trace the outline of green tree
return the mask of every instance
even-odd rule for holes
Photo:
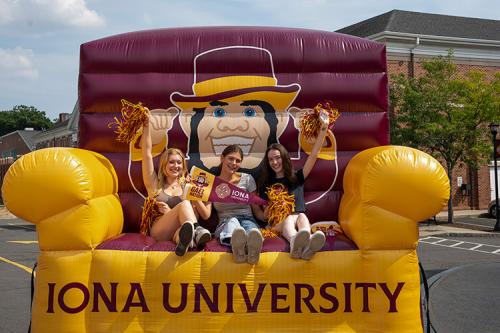
[[[45,130],[52,127],[53,123],[47,117],[44,111],[38,111],[34,106],[16,105],[12,110],[0,111],[0,136],[4,135],[17,130],[22,130],[25,128],[33,128],[37,130]]]
[[[491,156],[492,148],[488,124],[493,121],[498,121],[500,114],[500,72],[491,80],[487,81],[484,73],[470,72],[464,77],[459,77],[456,66],[452,63],[453,57],[452,52],[446,57],[439,57],[429,61],[422,61],[423,75],[416,78],[408,78],[403,75],[393,76],[390,91],[391,105],[393,109],[391,116],[391,134],[393,143],[410,146],[427,152],[435,157],[445,165],[450,183],[453,169],[460,163],[474,166]],[[453,222],[452,192],[450,188],[450,199],[448,205],[448,222]]]

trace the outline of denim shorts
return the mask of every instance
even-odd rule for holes
[[[252,229],[259,229],[259,226],[253,216],[243,215],[238,215],[236,216],[222,219],[219,223],[215,231],[215,237],[220,238],[220,243],[229,246],[232,234],[235,228],[242,227],[247,233]]]

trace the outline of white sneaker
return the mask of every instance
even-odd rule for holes
[[[291,239],[290,244],[290,256],[295,259],[300,258],[305,248],[309,245],[309,241],[311,236],[310,231],[306,229],[301,229],[303,230],[298,231],[296,235]]]
[[[322,249],[325,243],[326,239],[326,238],[323,232],[318,230],[312,235],[311,236],[310,241],[308,247],[306,247],[302,254],[301,258],[306,260],[310,260],[315,254],[317,252]]]
[[[262,249],[264,239],[261,233],[258,229],[252,229],[248,232],[247,241],[247,251],[248,253],[247,258],[247,262],[250,264],[257,264],[259,260],[261,251]]]
[[[233,255],[233,258],[236,263],[243,263],[247,261],[246,256],[245,249],[247,242],[247,238],[246,231],[242,227],[238,227],[234,229],[234,230],[231,236],[231,247]]]
[[[199,226],[195,229],[194,236],[194,241],[197,247],[199,248],[203,248],[203,247],[207,242],[211,240],[211,236],[210,232],[206,229],[200,226]]]

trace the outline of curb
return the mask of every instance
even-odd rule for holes
[[[420,237],[429,237],[433,236],[440,237],[474,237],[495,238],[500,238],[500,233],[485,232],[471,233],[464,233],[446,232],[442,232],[444,233],[440,233],[425,235],[420,235]]]

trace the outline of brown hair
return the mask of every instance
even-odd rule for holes
[[[260,188],[264,188],[269,185],[271,178],[276,176],[275,172],[270,166],[268,158],[268,154],[270,150],[275,150],[279,151],[282,161],[282,165],[284,173],[285,178],[292,184],[296,183],[297,179],[292,164],[290,156],[286,148],[282,144],[274,143],[269,145],[265,152],[265,154],[259,168],[260,174],[258,183]]]
[[[242,160],[243,160],[243,152],[240,146],[235,144],[227,146],[226,147],[222,152],[222,157],[224,157],[228,155],[228,154],[235,153],[235,152],[239,153]]]

